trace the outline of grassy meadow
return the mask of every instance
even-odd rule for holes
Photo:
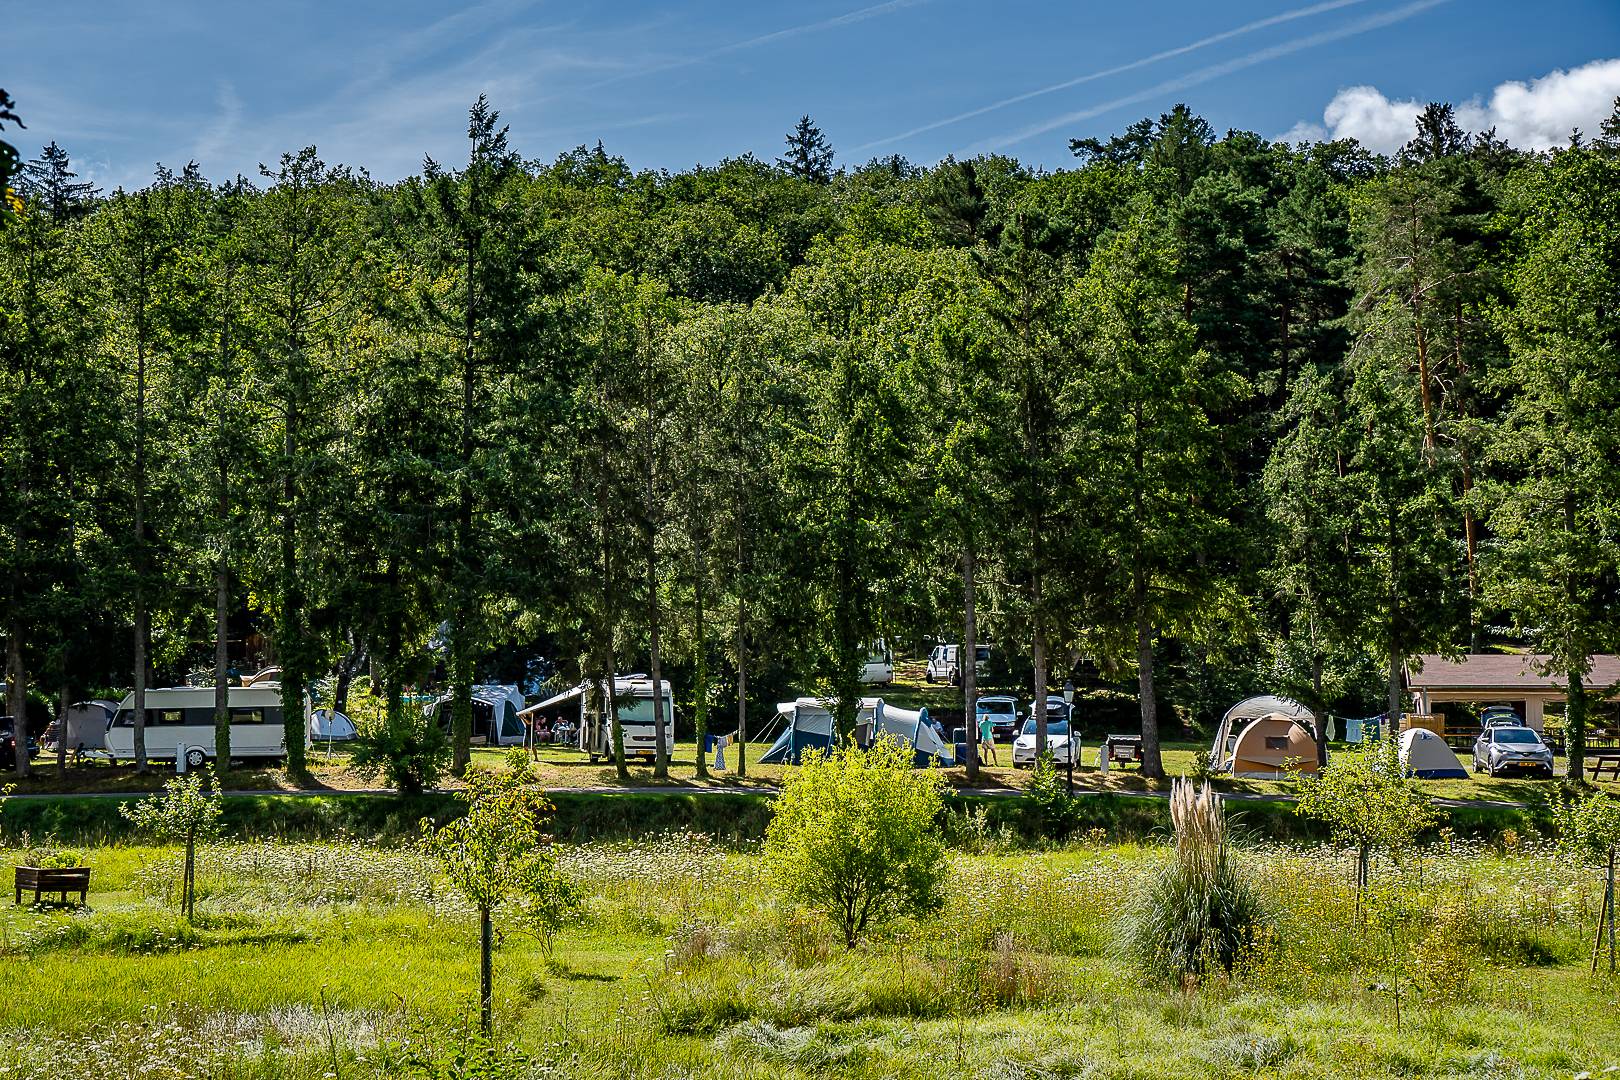
[[[1405,888],[1379,892],[1370,920],[1357,919],[1349,858],[1334,849],[1266,843],[1243,848],[1240,863],[1260,882],[1274,914],[1269,934],[1233,975],[1168,987],[1148,982],[1115,952],[1120,917],[1167,847],[1111,844],[1101,835],[1055,850],[1029,850],[981,820],[959,824],[945,911],[887,927],[848,953],[822,918],[781,901],[757,852],[682,833],[634,842],[560,847],[561,864],[584,892],[583,911],[550,945],[514,927],[501,934],[496,956],[497,1045],[481,1049],[466,1035],[477,983],[476,922],[463,903],[442,891],[414,850],[351,842],[217,844],[200,851],[197,925],[176,917],[177,851],[121,844],[85,850],[95,878],[88,909],[8,906],[0,920],[0,970],[7,1001],[0,1027],[0,1077],[344,1077],[1166,1077],[1568,1077],[1620,1065],[1620,980],[1586,971],[1602,882],[1535,841],[1437,843],[1401,875]]]

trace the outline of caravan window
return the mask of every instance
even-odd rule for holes
[[[146,723],[148,727],[157,726],[171,726],[184,725],[186,722],[185,709],[146,709]]]
[[[280,709],[275,707],[231,707],[229,711],[231,724],[260,724],[265,723],[278,724],[282,722],[282,714]]]

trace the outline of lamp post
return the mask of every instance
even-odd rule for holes
[[[1073,710],[1073,704],[1075,689],[1072,679],[1067,679],[1063,688],[1063,698],[1066,704],[1066,723],[1068,739],[1067,792],[1071,797],[1074,792],[1073,781],[1076,752]]]

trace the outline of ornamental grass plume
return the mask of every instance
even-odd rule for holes
[[[1230,974],[1239,961],[1253,952],[1273,918],[1261,895],[1230,857],[1220,796],[1206,782],[1200,787],[1183,778],[1174,782],[1170,800],[1171,817],[1175,832],[1175,858],[1152,874],[1122,914],[1119,939],[1124,956],[1154,977],[1177,982],[1215,970]]]

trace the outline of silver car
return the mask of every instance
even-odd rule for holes
[[[1509,772],[1534,773],[1549,777],[1553,775],[1553,752],[1542,740],[1537,732],[1527,726],[1505,725],[1492,725],[1484,728],[1473,746],[1472,763],[1475,772],[1485,771],[1492,777]]]

